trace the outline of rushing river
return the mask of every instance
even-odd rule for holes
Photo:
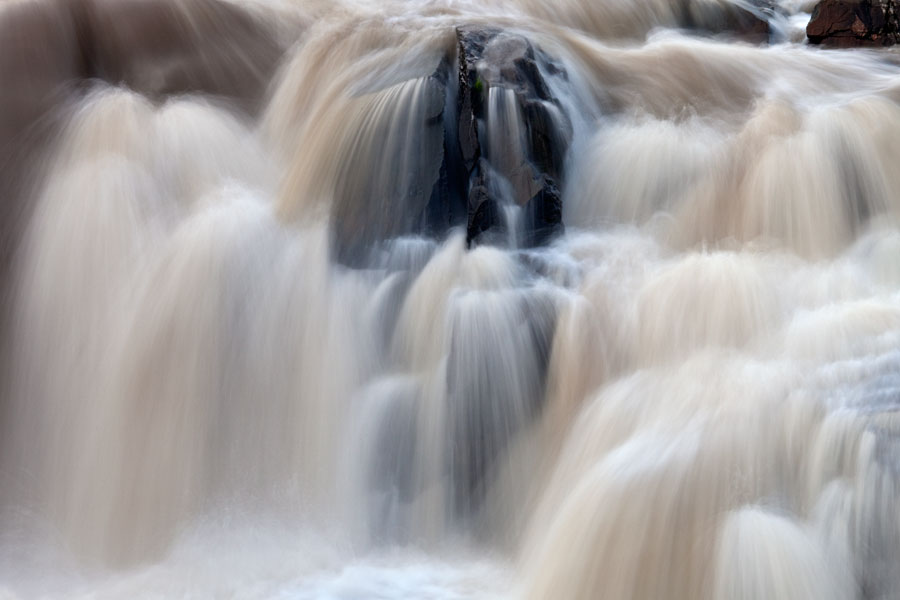
[[[889,50],[824,50],[807,46],[803,32],[812,2],[785,1],[752,14],[768,22],[768,44],[719,27],[735,7],[725,0],[235,1],[220,16],[209,3],[93,0],[93,50],[112,57],[105,67],[80,75],[66,43],[86,44],[60,1],[12,0],[0,6],[0,22],[42,23],[42,34],[8,26],[0,73],[27,82],[1,103],[0,134],[15,132],[2,170],[2,396],[0,400],[0,598],[416,598],[888,600],[900,597],[900,56]],[[564,229],[536,242],[526,212],[509,199],[535,181],[521,174],[518,143],[533,131],[512,87],[492,84],[488,48],[475,85],[485,106],[475,124],[500,203],[498,236],[474,241],[464,225],[443,231],[418,227],[409,216],[440,166],[440,126],[434,72],[453,72],[459,26],[499,28],[508,48],[526,39],[538,49],[550,120],[566,143],[557,166]],[[156,51],[154,9],[194,36],[186,59]],[[237,10],[253,19],[223,25]]]

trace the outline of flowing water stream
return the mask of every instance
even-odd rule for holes
[[[0,423],[0,598],[328,598],[891,599],[900,595],[900,61],[892,51],[826,51],[804,45],[802,30],[812,3],[784,2],[768,18],[771,44],[755,45],[727,33],[701,33],[732,5],[723,0],[249,1],[237,4],[272,26],[285,50],[256,107],[201,93],[153,95],[99,81],[68,90],[59,128],[36,167],[6,285],[9,306]],[[572,123],[562,198],[565,232],[540,248],[524,245],[522,211],[510,198],[521,181],[514,148],[527,132],[513,92],[501,86],[487,90],[483,132],[508,232],[498,242],[468,245],[465,227],[434,236],[410,234],[409,191],[424,187],[433,140],[420,126],[432,115],[432,74],[455,43],[457,25],[495,26],[524,35],[562,66],[551,90]],[[370,249],[364,264],[348,264],[334,250],[335,234]]]

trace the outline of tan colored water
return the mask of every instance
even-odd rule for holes
[[[774,18],[772,46],[683,33],[680,23],[715,23],[725,1],[284,2],[241,2],[291,43],[258,109],[194,93],[158,98],[101,83],[68,93],[61,132],[49,145],[10,274],[9,363],[0,427],[0,597],[580,598],[639,599],[884,599],[900,597],[900,180],[900,68],[889,51],[817,51],[797,42],[788,17]],[[425,184],[430,140],[418,128],[435,102],[428,78],[453,43],[458,24],[493,24],[522,31],[564,65],[569,82],[555,92],[573,117],[574,138],[566,164],[565,235],[539,251],[483,246],[467,251],[464,231],[438,242],[405,236],[386,244],[368,269],[338,265],[329,244],[329,226],[361,239],[402,234],[409,190]],[[523,126],[508,91],[497,87],[488,97],[488,128],[518,140]],[[811,7],[785,1],[788,12]]]

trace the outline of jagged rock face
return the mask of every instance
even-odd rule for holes
[[[378,113],[374,119],[367,116],[359,122],[365,130],[352,138],[357,147],[346,149],[345,173],[336,180],[332,217],[336,257],[346,265],[361,266],[368,264],[371,252],[381,241],[407,235],[426,235],[440,240],[451,228],[464,227],[469,245],[490,244],[530,247],[544,244],[563,230],[561,192],[565,172],[564,163],[572,135],[571,123],[547,78],[567,79],[564,70],[523,36],[494,28],[460,27],[455,30],[456,45],[440,62],[435,71],[419,83],[408,81],[406,91],[379,90],[372,101],[372,110]],[[402,130],[404,138],[390,128]],[[395,100],[384,101],[394,93]]]
[[[900,25],[898,21],[896,4],[891,0],[824,0],[815,7],[807,28],[807,33],[810,43],[842,47],[869,46],[883,46],[895,44],[900,39]]]
[[[570,122],[547,82],[543,73],[565,77],[563,70],[521,35],[488,28],[457,28],[459,76],[459,135],[461,151],[469,178],[467,237],[469,244],[496,240],[510,226],[504,222],[501,205],[516,205],[522,208],[521,245],[527,247],[543,244],[563,230],[559,185],[564,173],[564,161],[572,133]]]

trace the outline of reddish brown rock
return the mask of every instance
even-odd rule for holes
[[[807,28],[807,33],[810,43],[839,47],[878,46],[892,45],[900,39],[900,28],[898,24],[895,0],[822,0],[814,10]]]

